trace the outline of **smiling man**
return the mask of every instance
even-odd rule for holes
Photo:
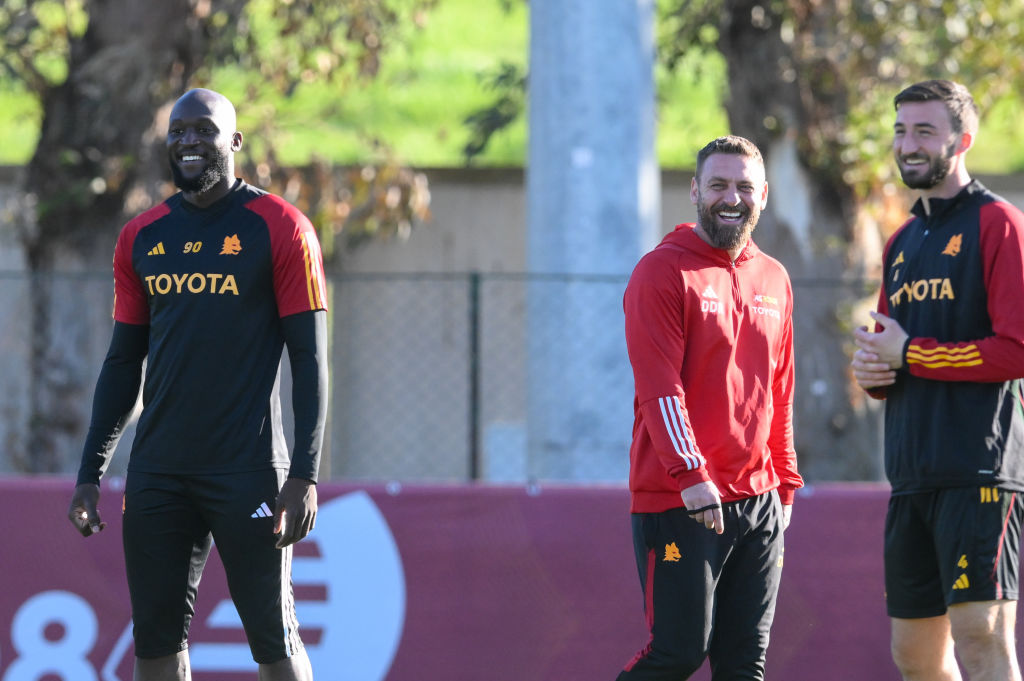
[[[187,644],[199,580],[211,548],[215,542],[262,681],[310,681],[313,675],[298,630],[291,581],[292,545],[313,530],[317,508],[316,483],[327,408],[326,300],[323,267],[315,231],[306,217],[290,204],[235,177],[234,155],[243,145],[232,104],[219,93],[199,88],[185,93],[172,108],[166,142],[171,173],[180,192],[129,222],[121,231],[114,253],[114,325],[111,345],[97,381],[91,421],[68,517],[86,538],[105,528],[97,509],[100,479],[135,404],[146,359],[143,405],[128,465],[123,508],[123,540],[134,627],[135,681],[186,681],[191,678]],[[284,345],[288,350],[293,379],[294,445],[289,455],[283,436],[277,378]]]
[[[178,101],[171,114],[167,137],[170,166],[175,185],[184,192],[184,198],[195,205],[209,204],[217,200],[227,192],[234,180],[233,154],[242,148],[243,134],[235,130],[236,114],[233,105],[219,93],[197,88]]]
[[[750,238],[768,199],[763,158],[755,145],[745,138],[731,136],[714,139],[699,152],[690,196],[697,209],[697,224],[681,224],[635,266],[624,296],[626,341],[635,381],[633,442],[630,453],[630,488],[634,547],[651,639],[619,675],[619,681],[680,680],[690,677],[710,657],[714,680],[763,679],[765,658],[782,568],[783,540],[796,490],[801,485],[793,442],[792,414],[794,374],[792,324],[793,299],[789,278],[782,264],[760,251]]]
[[[968,89],[947,80],[932,80],[911,85],[896,96],[893,153],[905,185],[920,192],[911,217],[889,240],[883,256],[883,279],[873,331],[864,326],[855,331],[854,378],[872,396],[885,400],[885,468],[892,490],[886,523],[884,559],[887,610],[892,622],[892,654],[904,680],[957,681],[961,678],[954,654],[955,648],[972,681],[1020,681],[1015,649],[1015,627],[1019,581],[1018,564],[1024,482],[1024,317],[1019,310],[1024,294],[1024,214],[970,177],[964,161],[978,131],[978,112]]]

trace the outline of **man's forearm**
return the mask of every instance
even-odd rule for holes
[[[148,349],[148,326],[115,323],[109,350],[102,366],[95,390],[89,430],[84,444],[77,482],[98,484],[109,463],[112,454],[136,403],[142,375],[142,364]]]
[[[326,420],[328,399],[327,325],[326,312],[319,310],[291,315],[282,319],[292,374],[292,397],[295,426],[294,441],[289,477],[300,478],[316,482],[318,473]]]

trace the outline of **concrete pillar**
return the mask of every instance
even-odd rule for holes
[[[660,180],[655,152],[654,0],[546,0],[530,3],[529,151],[526,180],[528,212],[527,264],[532,276],[528,296],[528,474],[532,479],[624,480],[628,470],[628,449],[631,435],[633,382],[625,349],[621,298],[627,276],[641,255],[653,246],[659,232]]]

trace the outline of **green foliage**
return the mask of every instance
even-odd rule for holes
[[[973,93],[983,113],[982,132],[978,147],[972,152],[971,167],[985,172],[1004,172],[1021,169],[1022,153],[1007,150],[1024,148],[1019,115],[1024,81],[1024,3],[1001,0],[838,0],[834,3],[808,3],[803,0],[771,0],[769,13],[752,4],[749,16],[731,16],[729,9],[748,5],[720,0],[662,0],[659,36],[661,59],[669,70],[679,70],[687,58],[719,48],[719,35],[733,21],[769,21],[772,15],[782,16],[782,26],[776,27],[793,52],[792,64],[768,64],[764,67],[792,71],[791,79],[802,84],[814,100],[805,103],[820,122],[832,117],[823,130],[805,130],[807,136],[823,133],[824,137],[807,139],[808,158],[817,169],[834,174],[863,195],[893,180],[894,167],[888,154],[893,116],[892,97],[909,83],[930,78],[947,78],[963,82]]]
[[[318,159],[340,164],[388,163],[397,158],[417,166],[462,166],[462,151],[471,134],[462,119],[489,103],[491,95],[481,77],[504,63],[526,67],[527,9],[523,0],[432,0],[428,3],[406,0],[369,3],[359,0],[325,4],[354,6],[387,5],[400,25],[385,28],[369,43],[383,42],[374,54],[345,43],[339,31],[332,35],[334,56],[330,60],[310,49],[291,60],[275,36],[278,30],[295,31],[287,27],[287,19],[271,14],[288,3],[252,0],[244,20],[232,22],[217,53],[235,49],[241,54],[218,66],[214,54],[206,55],[205,66],[191,82],[219,89],[238,103],[240,127],[248,134],[243,157],[264,158],[268,153],[267,141],[274,142],[273,157],[282,164],[299,165]],[[0,75],[0,142],[17,126],[18,134],[11,144],[0,143],[0,163],[23,163],[30,158],[42,116],[39,98]],[[498,166],[522,165],[525,155],[526,123],[521,117],[491,138],[488,148],[476,158],[476,164]],[[213,3],[209,22],[214,32],[222,30],[227,20],[224,0]],[[322,26],[313,33],[324,39]]]
[[[322,101],[332,108],[380,77],[383,55],[409,41],[439,0],[215,0],[175,4],[168,13],[138,17],[140,32],[146,39],[122,43],[121,35],[107,29],[101,17],[118,9],[102,0],[68,0],[65,6],[51,0],[9,0],[0,16],[4,26],[6,93],[20,94],[53,107],[39,117],[49,122],[31,154],[26,191],[37,196],[35,217],[40,229],[26,232],[25,249],[40,254],[32,261],[41,263],[58,241],[69,236],[90,212],[106,210],[104,223],[123,209],[128,190],[138,190],[150,202],[163,198],[151,183],[142,187],[134,161],[152,141],[146,123],[162,105],[188,87],[213,86],[231,97],[247,119],[248,154],[238,159],[268,188],[283,179],[282,193],[290,192],[291,179],[278,154],[290,142],[281,132],[278,104],[296,106],[299,91],[312,84],[331,94]],[[323,196],[297,196],[295,203],[310,214],[330,245],[343,228],[349,244],[380,235],[409,233],[413,221],[426,217],[429,197],[422,176],[407,170],[386,150],[349,178],[323,178],[327,185]],[[174,44],[159,49],[143,42],[168,35],[159,21],[174,21]],[[126,55],[151,46],[160,58],[136,62]],[[305,110],[293,128],[303,130],[323,112]],[[307,163],[323,145],[315,146],[298,162]],[[79,19],[87,14],[97,21],[91,28]],[[112,71],[108,67],[118,60],[129,69]],[[229,82],[222,88],[215,81],[222,72]],[[110,104],[125,94],[126,86],[133,91],[114,107]],[[118,125],[111,111],[126,118]],[[75,213],[76,220],[64,219],[65,213]]]
[[[724,8],[722,0],[657,0],[657,45],[659,62],[670,71],[677,71],[688,57],[716,53],[719,34],[719,23],[722,19]]]
[[[38,98],[27,92],[23,84],[0,79],[0,163],[23,163],[30,158],[35,148],[41,121],[41,106]]]
[[[494,72],[481,74],[480,78],[487,90],[496,93],[496,98],[485,108],[471,113],[463,121],[470,130],[470,140],[463,146],[463,152],[468,163],[483,152],[492,136],[510,125],[523,115],[526,97],[526,77],[525,70],[515,63],[503,62]]]
[[[657,154],[663,168],[692,169],[698,151],[709,139],[729,133],[729,123],[722,103],[728,95],[724,61],[718,53],[695,52],[680,57],[676,68],[671,69],[660,62],[656,68],[656,80],[658,104]]]
[[[84,7],[84,0],[6,0],[0,7],[0,33],[3,37],[3,49],[0,53],[0,75],[9,82],[22,83],[28,91],[38,96],[49,87],[63,82],[67,75],[67,61],[70,40],[83,34],[88,24],[88,17]]]
[[[462,149],[471,132],[464,127],[463,118],[488,103],[490,95],[479,76],[503,63],[526,64],[526,11],[522,3],[513,4],[511,15],[505,15],[498,0],[440,0],[400,42],[389,44],[381,55],[377,77],[353,79],[351,86],[336,86],[319,79],[299,84],[289,97],[273,97],[261,77],[238,68],[214,70],[210,84],[228,94],[236,93],[245,106],[240,106],[240,125],[262,137],[263,122],[274,123],[277,158],[284,164],[297,165],[316,159],[345,164],[386,163],[395,158],[416,166],[461,166]],[[477,163],[488,165],[518,165],[524,161],[525,121],[519,120],[495,137]],[[250,147],[253,158],[262,155],[263,149]]]
[[[209,24],[237,57],[218,67],[211,56],[195,82],[217,88],[239,102],[240,125],[247,133],[246,158],[272,157],[282,164],[299,165],[314,159],[343,164],[404,162],[424,166],[494,165],[522,165],[526,159],[525,91],[528,9],[523,0],[351,0],[347,2],[249,0],[243,20],[232,23],[225,2],[213,2]],[[814,5],[795,0],[773,0],[787,8],[785,32],[810,67],[824,59],[839,66],[850,107],[843,115],[841,143],[825,146],[822,153],[835,158],[848,181],[860,185],[890,176],[891,97],[903,84],[938,74],[968,83],[984,112],[982,131],[971,155],[971,168],[981,172],[1009,172],[1024,168],[1021,86],[1024,73],[1024,4],[999,0],[848,0]],[[724,108],[729,80],[717,46],[724,0],[659,0],[657,89],[659,101],[657,153],[664,168],[689,168],[701,141],[729,130]],[[0,8],[0,24],[7,46],[0,56],[0,163],[22,163],[30,157],[42,116],[37,93],[65,76],[68,38],[86,30],[85,0],[6,0]]]
[[[845,147],[840,154],[847,167],[847,181],[864,191],[879,180],[891,183],[896,169],[888,157],[893,114],[892,97],[905,86],[927,78],[947,78],[964,83],[971,91],[983,113],[981,137],[1013,131],[1013,137],[1020,141],[1019,123],[1001,132],[993,113],[999,100],[1017,99],[1024,81],[1024,45],[1020,28],[1024,23],[1024,4],[992,0],[887,0],[849,0],[851,12],[839,13],[836,28],[839,49],[806,48],[838,64],[845,79],[851,107]],[[987,164],[978,162],[981,154],[972,153],[972,167]]]
[[[422,27],[427,12],[438,0],[348,0],[344,2],[324,2],[317,0],[247,0],[242,19],[234,26],[222,26],[224,52],[235,56],[234,63],[262,79],[287,97],[302,83],[321,82],[344,88],[361,78],[368,79],[377,76],[383,54],[388,46],[400,45],[409,40],[411,32]]]
[[[316,225],[326,263],[330,261],[343,247],[354,248],[373,239],[408,238],[415,224],[429,217],[430,195],[426,176],[394,162],[341,167],[315,161],[299,167],[271,167],[267,162],[242,166],[242,174],[254,182],[281,196],[301,209]]]
[[[696,153],[707,139],[727,132],[728,126],[722,102],[727,93],[723,59],[712,48],[698,54],[694,51],[678,55],[670,69],[657,64],[656,81],[659,117],[658,123],[657,152],[661,165],[666,168],[691,168]],[[501,149],[504,142],[513,141],[511,161],[516,165],[525,163],[525,133],[527,74],[526,62],[520,57],[513,61],[502,61],[492,68],[481,73],[480,79],[490,96],[481,106],[472,110],[463,120],[471,137],[463,148],[466,163],[485,164],[494,160],[496,148]],[[660,17],[658,23],[659,35],[671,34],[671,21],[663,21],[667,17]],[[712,44],[714,32],[700,29],[699,34],[710,35]],[[511,10],[518,9],[514,0],[505,2]]]

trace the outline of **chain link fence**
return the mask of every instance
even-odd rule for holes
[[[554,301],[568,289],[596,314],[614,320],[621,317],[621,297],[626,278],[473,274],[461,275],[353,275],[333,278],[332,413],[330,449],[327,459],[332,477],[408,480],[520,482],[538,478],[623,480],[626,472],[624,453],[628,448],[631,425],[631,385],[608,391],[600,382],[606,373],[598,366],[577,373],[573,379],[598,396],[592,413],[618,416],[616,448],[619,454],[610,466],[598,462],[590,474],[574,475],[559,461],[544,461],[531,439],[530,412],[546,413],[548,395],[564,394],[566,386],[546,378],[552,372],[536,361],[542,357],[568,362],[585,354],[584,347],[593,341],[578,334],[561,334],[567,311],[555,312],[556,318],[547,318],[530,300]],[[611,331],[622,352],[616,352],[619,376],[628,371],[621,328]],[[576,429],[578,438],[586,438],[586,429]]]
[[[470,274],[341,274],[330,276],[331,402],[321,475],[323,479],[450,482],[479,481],[520,484],[536,480],[621,483],[627,476],[632,423],[632,380],[624,344],[621,302],[626,276]],[[54,341],[46,350],[49,382],[58,381],[60,400],[53,405],[57,470],[73,475],[88,422],[93,386],[110,339],[111,287],[108,273],[53,276],[51,282]],[[5,446],[0,473],[28,471],[31,381],[29,369],[33,346],[29,321],[32,284],[23,273],[0,274],[0,365],[6,390],[0,392],[0,435]],[[129,426],[107,474],[123,475],[133,434]],[[282,394],[288,440],[291,429],[289,363],[282,362]],[[798,299],[850,284],[837,281],[826,287],[794,284]]]

